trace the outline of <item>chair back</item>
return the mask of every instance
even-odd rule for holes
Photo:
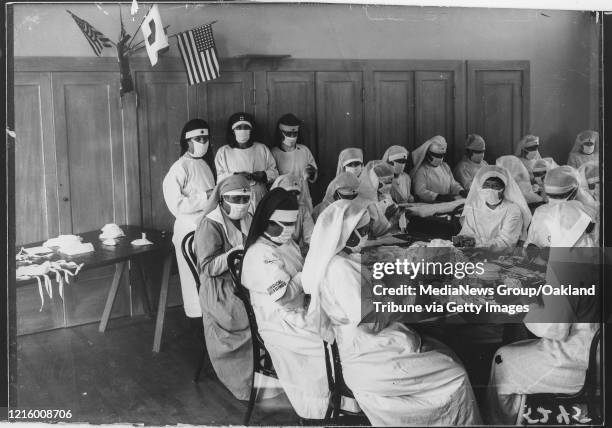
[[[599,383],[599,376],[600,370],[598,370],[598,363],[600,350],[601,336],[601,326],[593,337],[590,348],[588,367],[586,372],[584,385],[581,392],[586,395],[592,396],[596,395]]]
[[[249,290],[242,285],[241,280],[242,263],[244,255],[244,250],[238,250],[229,254],[227,262],[229,271],[235,286],[234,293],[244,304],[248,319],[252,338],[254,363],[254,371],[268,376],[277,377],[269,354],[265,347],[264,342],[259,333],[254,311],[250,301],[250,297]]]
[[[197,258],[195,253],[194,244],[194,240],[195,230],[185,235],[181,243],[181,248],[183,256],[186,261],[189,268],[195,280],[197,289],[199,292],[200,284],[200,280],[198,271],[197,266]]]

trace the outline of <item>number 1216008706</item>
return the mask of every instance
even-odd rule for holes
[[[67,419],[72,419],[72,411],[63,409],[8,409],[8,419],[25,420],[34,420]]]

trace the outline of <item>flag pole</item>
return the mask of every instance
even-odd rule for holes
[[[144,40],[139,42],[131,48],[130,47],[129,54],[134,53],[144,48],[144,46],[139,46],[145,42]],[[177,37],[181,32],[166,36],[169,38],[172,37]],[[210,25],[214,24],[218,22],[217,20],[216,20],[204,25]],[[169,24],[168,26],[164,27],[164,31],[170,26]]]
[[[152,5],[149,5],[149,9],[147,11],[139,24],[131,37],[127,47],[128,49],[129,50],[132,46],[133,41],[138,33],[138,32],[144,21],[148,15],[152,7]]]

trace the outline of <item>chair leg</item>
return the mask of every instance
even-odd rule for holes
[[[194,377],[193,381],[196,383],[199,382],[201,373],[206,357],[206,347],[204,346],[203,345],[202,349],[197,367]]]
[[[335,402],[333,408],[334,406],[333,413],[333,422],[335,426],[336,424],[337,426],[340,413],[341,401],[342,396],[339,392],[334,399]]]
[[[254,406],[257,393],[257,391],[254,384],[254,373],[253,375],[251,385],[251,389],[249,401],[247,411],[244,418],[243,425],[248,426]]]

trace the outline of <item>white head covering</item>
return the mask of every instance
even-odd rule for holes
[[[427,153],[430,149],[436,153],[446,153],[447,147],[447,143],[444,137],[437,135],[428,140],[412,152],[413,169],[409,172],[412,179],[416,172],[421,165],[425,159]]]
[[[518,157],[511,155],[505,155],[500,157],[496,161],[496,165],[506,169],[524,194],[526,193],[533,193],[531,182],[528,170]]]
[[[270,189],[273,189],[279,187],[283,188],[288,191],[299,191],[298,201],[300,206],[306,206],[305,196],[302,191],[302,187],[300,181],[296,175],[290,174],[283,174],[278,177],[273,183]]]
[[[349,163],[355,161],[359,161],[363,163],[363,151],[359,148],[350,147],[341,151],[339,155],[338,160],[336,176],[343,172],[344,172],[344,167]]]
[[[322,202],[329,204],[334,203],[334,193],[340,188],[348,188],[357,191],[360,185],[359,179],[353,174],[349,172],[342,172],[335,177],[330,183],[327,188],[325,195]]]
[[[359,178],[360,184],[358,192],[361,197],[374,201],[378,201],[378,193],[377,193],[379,182],[378,177],[393,177],[394,171],[392,167],[387,162],[380,160],[373,160],[368,162]]]
[[[524,148],[539,145],[539,137],[534,135],[528,134],[521,139],[518,143],[515,152],[515,156],[522,157],[523,151]],[[534,159],[540,159],[541,157],[538,151],[538,155]]]
[[[338,200],[327,207],[318,218],[311,237],[309,250],[304,263],[302,273],[302,285],[305,293],[312,295],[308,313],[319,311],[321,315],[320,331],[326,331],[322,328],[326,323],[326,317],[320,309],[320,287],[332,258],[338,254],[346,245],[347,240],[365,215],[369,215],[366,203],[359,199],[354,200]],[[330,338],[324,339],[329,341]]]
[[[572,200],[561,202],[554,207],[551,220],[548,226],[551,234],[551,247],[573,247],[578,241],[584,233],[589,224],[592,222],[592,218],[585,212],[584,207],[579,201]]]
[[[598,153],[599,149],[599,133],[595,131],[590,130],[586,130],[579,133],[576,138],[574,145],[571,152],[578,152],[582,153],[582,144],[588,141],[594,142],[594,150],[593,154]]]
[[[391,162],[401,158],[408,159],[409,151],[405,148],[401,146],[397,145],[391,145],[385,152],[382,157],[382,161],[387,162]]]
[[[482,167],[476,174],[465,202],[464,213],[467,208],[479,209],[485,206],[485,202],[481,199],[479,191],[484,183],[488,178],[495,177],[501,179],[505,186],[504,193],[504,199],[515,203],[521,210],[523,221],[523,233],[526,233],[532,217],[531,213],[521,190],[507,169],[499,166],[488,165]]]
[[[467,149],[476,150],[480,151],[481,150],[485,150],[486,146],[483,137],[477,134],[469,134],[466,140],[465,147]]]

